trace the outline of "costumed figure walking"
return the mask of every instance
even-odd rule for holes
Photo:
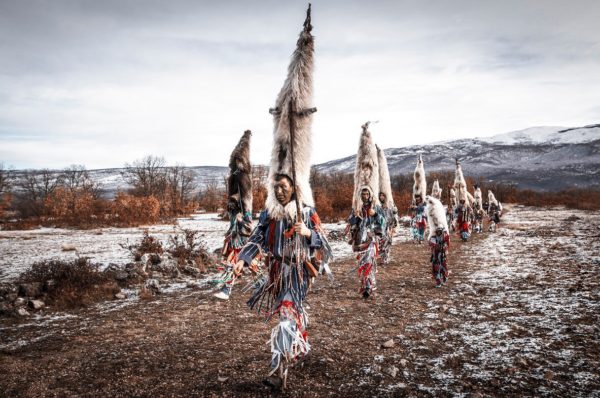
[[[448,186],[448,205],[446,208],[446,212],[447,222],[452,231],[456,231],[454,220],[454,213],[456,208],[458,204],[456,196],[456,192],[453,186]]]
[[[471,232],[470,226],[471,228],[472,209],[467,190],[466,181],[465,181],[460,163],[457,158],[456,163],[456,172],[454,184],[454,187],[457,192],[458,202],[454,212],[455,213],[456,227],[460,236],[463,241],[467,241],[469,239]]]
[[[390,259],[390,251],[394,234],[398,225],[398,212],[393,200],[393,196],[391,186],[391,182],[387,162],[384,151],[382,150],[376,145],[378,158],[379,178],[379,199],[385,220],[386,226],[380,245],[380,255],[379,255],[382,265],[388,263]]]
[[[429,236],[428,240],[431,250],[431,255],[430,259],[432,267],[432,277],[436,283],[436,287],[440,287],[446,283],[449,273],[447,260],[448,256],[448,251],[450,246],[448,226],[446,220],[444,207],[440,201],[428,195],[426,199],[427,205],[427,217],[429,225]]]
[[[473,198],[474,196],[473,209],[473,231],[480,233],[483,231],[483,222],[484,212],[482,198],[482,194],[481,190],[476,183],[474,186],[474,191]]]
[[[496,226],[500,223],[500,219],[502,214],[502,206],[500,202],[496,199],[494,193],[490,190],[488,190],[488,206],[489,228],[488,226],[489,231],[494,232],[496,231]]]
[[[414,242],[422,243],[425,238],[425,232],[427,225],[425,210],[426,212],[426,204],[424,200],[426,195],[426,183],[424,167],[422,156],[419,155],[416,168],[414,172],[413,201],[409,209],[411,217],[411,231]]]
[[[368,131],[369,121],[362,126],[362,132],[359,143],[354,178],[353,208],[348,220],[348,226],[351,237],[349,242],[357,255],[358,265],[353,271],[357,270],[361,283],[360,292],[365,299],[371,296],[376,287],[377,259],[381,240],[385,232],[385,218],[376,194],[379,190],[379,168],[376,148]]]
[[[233,269],[238,260],[239,253],[253,230],[252,215],[252,187],[251,168],[249,152],[250,148],[251,130],[246,130],[231,154],[229,163],[230,171],[227,181],[228,197],[227,208],[230,224],[228,231],[226,232],[222,251],[223,261],[222,273],[218,276],[218,281],[222,286],[221,290],[214,295],[218,298],[226,300],[230,297],[236,278]],[[254,275],[258,271],[256,263],[252,263],[252,268]]]
[[[288,370],[299,358],[305,356],[311,348],[308,339],[308,316],[304,302],[312,279],[318,272],[315,267],[320,262],[328,262],[331,257],[331,251],[316,211],[309,181],[312,113],[317,109],[312,107],[312,78],[314,43],[309,5],[307,16],[288,70],[288,76],[276,100],[276,107],[270,110],[274,118],[274,139],[267,188],[268,192],[264,210],[260,214],[258,224],[245,246],[241,250],[234,272],[239,273],[244,266],[249,266],[259,254],[263,253],[267,275],[256,287],[248,303],[249,307],[265,317],[266,321],[277,319],[278,323],[272,330],[270,339],[271,351],[270,372],[263,382],[275,389],[286,386]]]

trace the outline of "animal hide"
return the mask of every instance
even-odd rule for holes
[[[440,200],[437,199],[431,196],[427,196],[425,202],[426,200],[426,208],[427,220],[429,227],[429,238],[435,235],[436,229],[440,227],[444,229],[445,233],[449,231],[448,228],[446,216],[446,212]]]
[[[467,207],[470,203],[469,194],[467,190],[467,187],[460,163],[457,158],[456,163],[456,168],[454,184],[454,188],[456,192],[457,196],[457,201],[459,202],[462,200],[464,200]]]
[[[379,192],[385,193],[386,199],[386,203],[387,208],[391,209],[395,208],[391,186],[390,176],[387,162],[384,151],[380,149],[376,144],[376,148],[378,157],[379,181]]]
[[[379,191],[379,172],[377,150],[374,144],[370,133],[368,129],[370,123],[368,122],[362,126],[362,132],[360,137],[355,169],[354,180],[354,185],[353,208],[359,212],[362,207],[362,201],[360,196],[362,189],[367,189],[370,191],[373,205],[378,205],[379,201],[377,195]]]
[[[236,206],[243,214],[246,210],[252,212],[252,182],[250,156],[250,150],[251,130],[246,130],[231,154],[229,164],[230,171],[227,182],[228,188],[228,195],[229,207]]]
[[[478,187],[477,187],[474,192],[474,196],[473,194],[475,204],[478,209],[482,209],[483,208],[482,201],[482,193],[480,188]]]
[[[310,4],[304,26],[299,36],[295,50],[292,56],[285,82],[276,100],[274,111],[274,136],[267,190],[266,208],[272,218],[281,219],[286,215],[294,219],[296,211],[295,206],[290,206],[286,209],[277,201],[273,187],[276,175],[284,174],[292,178],[291,140],[290,131],[289,106],[291,101],[295,114],[293,118],[294,128],[294,157],[296,176],[296,193],[301,205],[314,206],[314,201],[309,181],[310,174],[311,138],[312,113],[301,113],[312,106],[314,38],[311,33]]]
[[[498,206],[498,202],[496,198],[495,197],[494,193],[490,190],[488,190],[488,206],[492,204],[494,204],[497,206]]]
[[[413,197],[414,198],[419,193],[424,201],[426,194],[426,182],[425,175],[424,166],[421,154],[419,154],[417,164],[414,173]]]
[[[437,180],[436,179],[433,183],[432,190],[432,196],[437,199],[440,200],[441,200],[442,192],[442,190],[439,185],[439,181]]]
[[[457,203],[456,196],[456,192],[454,188],[450,188],[449,192],[450,196],[450,207],[452,208],[456,207]]]

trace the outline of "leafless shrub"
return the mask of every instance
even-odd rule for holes
[[[71,261],[59,260],[48,260],[34,263],[31,269],[20,275],[18,279],[19,283],[27,283],[36,282],[42,284],[46,302],[58,308],[70,308],[86,306],[103,299],[111,298],[120,290],[111,274],[100,272],[97,265],[90,262],[88,258],[79,258]]]

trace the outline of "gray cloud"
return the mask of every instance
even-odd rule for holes
[[[163,155],[172,163],[225,165],[230,151],[244,129],[254,129],[253,161],[266,164],[269,160],[272,124],[267,111],[279,90],[304,14],[305,2],[248,1],[48,1],[10,0],[0,3],[0,161],[20,167],[55,167],[83,163],[90,167],[115,167],[149,153]],[[380,118],[373,131],[380,146],[387,147],[503,132],[535,125],[576,125],[597,122],[600,89],[600,29],[594,18],[600,14],[599,1],[382,1],[339,1],[314,2],[313,18],[316,47],[315,105],[320,109],[315,118],[314,160],[318,162],[355,153],[361,122]]]

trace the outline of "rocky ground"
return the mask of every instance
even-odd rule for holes
[[[600,396],[600,327],[596,317],[600,309],[600,212],[511,207],[497,233],[477,234],[466,244],[453,237],[450,259],[450,284],[436,290],[429,276],[428,247],[401,241],[393,247],[393,260],[388,266],[379,268],[377,295],[366,301],[358,296],[358,283],[351,258],[340,260],[334,264],[335,282],[319,279],[309,295],[311,353],[291,371],[284,396],[487,396],[527,395],[544,396]],[[268,342],[270,327],[244,306],[247,295],[238,290],[227,303],[213,298],[206,284],[198,282],[164,289],[162,294],[145,300],[126,290],[129,299],[111,301],[78,311],[56,312],[46,309],[31,317],[0,319],[0,396],[257,396],[273,394],[262,383],[270,357]]]

